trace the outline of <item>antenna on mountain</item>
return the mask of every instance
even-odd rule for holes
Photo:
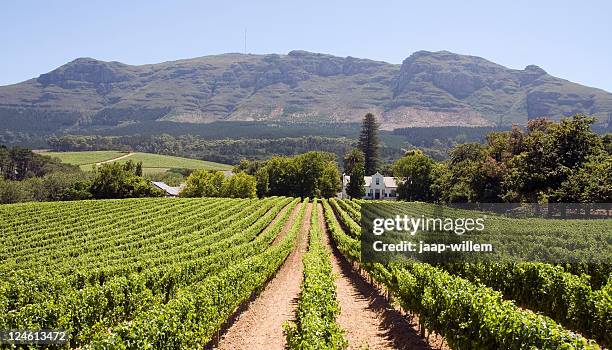
[[[245,27],[244,34],[244,53],[246,56],[247,52],[247,30]]]

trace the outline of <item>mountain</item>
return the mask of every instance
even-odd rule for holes
[[[480,126],[519,123],[538,117],[558,118],[577,113],[595,115],[604,123],[612,111],[612,94],[602,90],[584,86],[551,76],[539,67],[531,65],[522,70],[510,69],[479,57],[462,55],[445,51],[435,52],[419,51],[406,58],[401,65],[350,57],[345,58],[302,51],[292,51],[285,55],[224,54],[169,62],[136,66],[87,58],[79,58],[41,76],[17,84],[0,87],[0,128],[54,132],[60,130],[73,130],[88,126],[107,127],[143,122],[166,121],[185,123],[206,123],[216,121],[321,121],[358,122],[367,111],[375,113],[385,128],[413,126]]]

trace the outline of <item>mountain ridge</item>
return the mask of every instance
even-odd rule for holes
[[[357,122],[367,112],[375,112],[385,129],[413,126],[477,126],[525,124],[527,120],[542,117],[558,118],[577,113],[593,114],[603,123],[612,111],[612,94],[600,89],[588,87],[552,76],[536,65],[528,65],[523,70],[511,69],[477,56],[462,55],[446,51],[417,51],[398,64],[353,57],[341,57],[295,49],[286,54],[250,54],[230,53],[140,65],[130,65],[115,61],[102,61],[86,57],[78,58],[36,78],[12,85],[0,86],[0,118],[8,129],[20,130],[29,127],[50,132],[78,128],[89,125],[109,127],[146,121],[169,121],[183,123],[205,123],[217,121],[312,121]]]

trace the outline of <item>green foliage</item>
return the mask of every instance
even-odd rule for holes
[[[541,263],[519,263],[511,264],[507,263],[481,264],[452,264],[441,266],[445,270],[475,282],[482,283],[502,293],[506,299],[512,299],[521,305],[542,313],[570,328],[578,331],[584,335],[600,341],[602,345],[612,344],[612,324],[608,321],[612,319],[612,303],[607,304],[606,299],[611,295],[593,290],[585,275],[581,277],[565,271],[562,267]]]
[[[257,196],[261,198],[265,196],[269,193],[270,189],[269,184],[269,178],[268,169],[264,167],[261,168],[256,171],[255,175],[256,181],[257,182],[256,189]]]
[[[565,187],[566,191],[558,191],[572,174],[579,171],[590,158],[603,152],[603,145],[601,139],[589,129],[594,119],[579,115],[569,119],[564,119],[559,123],[555,123],[538,120],[530,122],[529,133],[524,140],[524,151],[509,161],[507,165],[508,170],[503,180],[503,186],[505,190],[504,199],[537,202],[543,197],[548,201],[568,201],[577,197],[578,193],[566,192],[574,186],[567,183]]]
[[[257,190],[258,196],[289,196],[306,198],[323,197],[328,198],[336,195],[341,189],[340,176],[334,154],[323,152],[309,152],[293,157],[286,157],[276,156],[256,166],[243,165],[247,167],[256,168]]]
[[[487,135],[487,143],[483,145],[474,143],[461,145],[450,151],[450,159],[446,164],[435,169],[435,179],[431,188],[437,200],[445,202],[608,202],[612,199],[609,189],[612,185],[612,179],[606,173],[610,155],[606,150],[606,137],[601,138],[590,129],[594,119],[579,115],[567,118],[558,123],[541,119],[530,121],[527,132],[515,126],[509,132],[494,132]]]
[[[565,181],[561,183],[560,188],[554,192],[554,197],[567,202],[577,202],[590,203],[597,202],[604,203],[609,202],[612,198],[612,155],[603,153],[599,155],[590,157],[582,167],[572,172]]]
[[[225,177],[222,172],[213,172],[205,170],[196,170],[188,177],[185,183],[185,188],[180,193],[180,197],[223,197],[223,184]]]
[[[612,134],[609,133],[603,136],[602,137],[602,141],[604,149],[608,155],[612,155]]]
[[[32,152],[26,149],[18,148],[8,149],[0,146],[0,203],[12,203],[32,201],[50,201],[92,198],[87,190],[89,177],[74,166],[63,164],[58,160]]]
[[[136,174],[136,164],[129,162],[124,164],[118,163],[106,163],[95,169],[94,174],[89,190],[93,198],[98,199],[125,198],[152,197],[163,196],[164,192],[156,188],[148,181]]]
[[[347,195],[352,198],[362,198],[365,194],[365,159],[363,153],[358,149],[354,149],[345,155],[344,160],[344,169],[345,175],[349,176],[349,182],[346,188]]]
[[[72,200],[91,199],[92,196],[88,189],[92,177],[88,174],[80,172],[70,173],[56,172],[46,175],[41,178],[41,191],[44,196],[38,200],[43,201],[59,201]]]
[[[256,197],[257,183],[255,177],[242,172],[226,177],[223,172],[215,172],[204,170],[196,170],[186,179],[185,187],[180,193],[180,197],[218,197],[241,198],[252,198]]]
[[[437,201],[450,202],[461,202],[478,201],[479,198],[477,192],[484,189],[483,183],[478,183],[479,171],[486,158],[486,151],[483,145],[475,143],[469,143],[456,146],[450,153],[450,157],[449,161],[432,169],[432,175],[434,178],[432,186],[432,192],[437,193]]]
[[[34,177],[41,177],[47,174],[60,171],[69,172],[74,172],[79,171],[77,167],[61,163],[59,160],[55,159],[35,153],[28,149],[17,147],[9,149],[0,145],[0,177],[9,180],[22,180]]]
[[[398,184],[398,199],[413,201],[426,201],[431,200],[431,185],[433,181],[432,175],[435,164],[435,161],[423,154],[421,151],[415,150],[406,152],[405,156],[396,161],[392,167],[394,176]]]
[[[6,234],[4,242],[15,259],[0,262],[0,329],[64,328],[71,333],[70,348],[99,348],[104,347],[141,349],[150,346],[157,348],[190,348],[206,345],[239,304],[247,299],[269,279],[293,249],[305,207],[301,209],[287,234],[276,243],[272,244],[285,225],[298,201],[287,198],[247,199],[181,199],[149,198],[61,203],[40,203],[0,206],[0,232]],[[24,217],[37,211],[37,219],[24,223]]]
[[[326,162],[318,179],[316,183],[316,188],[315,193],[316,197],[328,198],[336,196],[341,189],[341,175],[338,170],[338,168],[334,160]]]
[[[185,177],[191,174],[192,170],[189,170],[186,175],[178,171],[169,171],[161,173],[154,173],[145,175],[145,178],[150,179],[148,180],[159,182],[163,182],[171,186],[178,186],[184,181]]]
[[[501,293],[446,272],[427,264],[417,262],[403,265],[393,264],[386,266],[370,263],[361,265],[380,283],[384,284],[404,308],[418,314],[422,326],[443,336],[452,349],[601,349],[597,344],[563,328],[550,318],[519,308],[511,301],[504,300]],[[540,285],[544,289],[532,292],[537,293],[553,292],[561,304],[552,306],[560,310],[564,308],[576,317],[582,317],[583,325],[602,323],[587,331],[605,341],[610,327],[609,317],[612,306],[609,286],[590,295],[595,305],[594,310],[588,310],[588,287],[581,283],[580,279],[564,276],[573,282],[558,286]],[[360,262],[360,242],[350,236],[358,237],[356,230],[360,227],[354,224],[350,215],[340,215],[343,225],[351,234],[345,233],[328,203],[324,201],[325,216],[333,238],[340,251],[351,260],[355,262]],[[528,284],[528,292],[537,287],[533,285],[534,280],[527,278],[524,282],[523,294]],[[535,274],[527,273],[537,280],[542,277],[536,266]],[[545,301],[553,301],[552,296],[545,296]],[[588,319],[589,315],[597,315],[596,320]],[[335,206],[335,210],[344,211],[341,206]],[[530,301],[535,305],[540,299]],[[500,276],[505,274],[500,270]],[[567,298],[562,297],[567,292]]]
[[[0,177],[0,203],[6,203],[4,204],[23,202],[34,201],[34,197],[29,188],[24,182],[14,181],[7,181]]]
[[[224,180],[222,187],[222,192],[225,197],[238,198],[256,198],[256,178],[243,172],[234,175]]]
[[[234,173],[245,172],[250,175],[254,175],[261,169],[262,169],[265,164],[265,161],[249,161],[245,159],[242,159],[238,164],[233,167],[233,171]]]
[[[503,300],[500,293],[451,275],[429,265],[416,263],[404,269],[398,269],[393,272],[397,279],[397,293],[403,306],[418,313],[422,324],[442,335],[453,349],[511,349],[526,348],[551,349],[599,349],[598,345],[562,328],[550,319],[518,308],[512,302]]]
[[[311,220],[309,245],[308,252],[303,256],[304,274],[304,280],[302,284],[300,296],[298,301],[296,322],[285,324],[284,327],[287,339],[287,348],[292,349],[347,349],[348,341],[343,337],[344,332],[337,323],[336,319],[340,313],[340,308],[336,296],[336,289],[335,278],[330,260],[330,254],[326,249],[322,241],[323,237],[319,227],[317,209],[317,202],[315,198]]]
[[[376,119],[372,113],[367,113],[364,117],[362,123],[362,129],[359,138],[359,149],[363,152],[365,159],[364,166],[366,175],[373,175],[378,170],[379,162],[379,150],[380,144],[379,135],[379,125],[376,120]]]
[[[33,201],[62,201],[71,200],[121,198],[160,196],[164,193],[156,189],[146,180],[137,175],[142,171],[141,163],[136,164],[130,161],[123,164],[104,164],[92,174],[82,172],[76,167],[70,165],[60,164],[57,160],[35,154],[28,151],[18,150],[17,155],[17,161],[12,164],[20,169],[27,169],[24,176],[19,176],[20,180],[1,181],[0,186],[0,203],[11,203]],[[12,167],[10,171],[14,173],[16,168]]]

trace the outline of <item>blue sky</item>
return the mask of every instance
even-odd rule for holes
[[[108,1],[4,1],[0,6],[0,85],[7,85],[38,76],[78,57],[90,57],[133,64],[143,64],[229,52],[244,52],[244,30],[247,29],[247,52],[252,53],[286,53],[294,49],[374,59],[398,63],[417,50],[444,50],[480,56],[512,68],[522,69],[529,64],[537,64],[553,75],[612,92],[612,1],[519,0],[505,1],[335,1],[331,0],[287,1]]]

